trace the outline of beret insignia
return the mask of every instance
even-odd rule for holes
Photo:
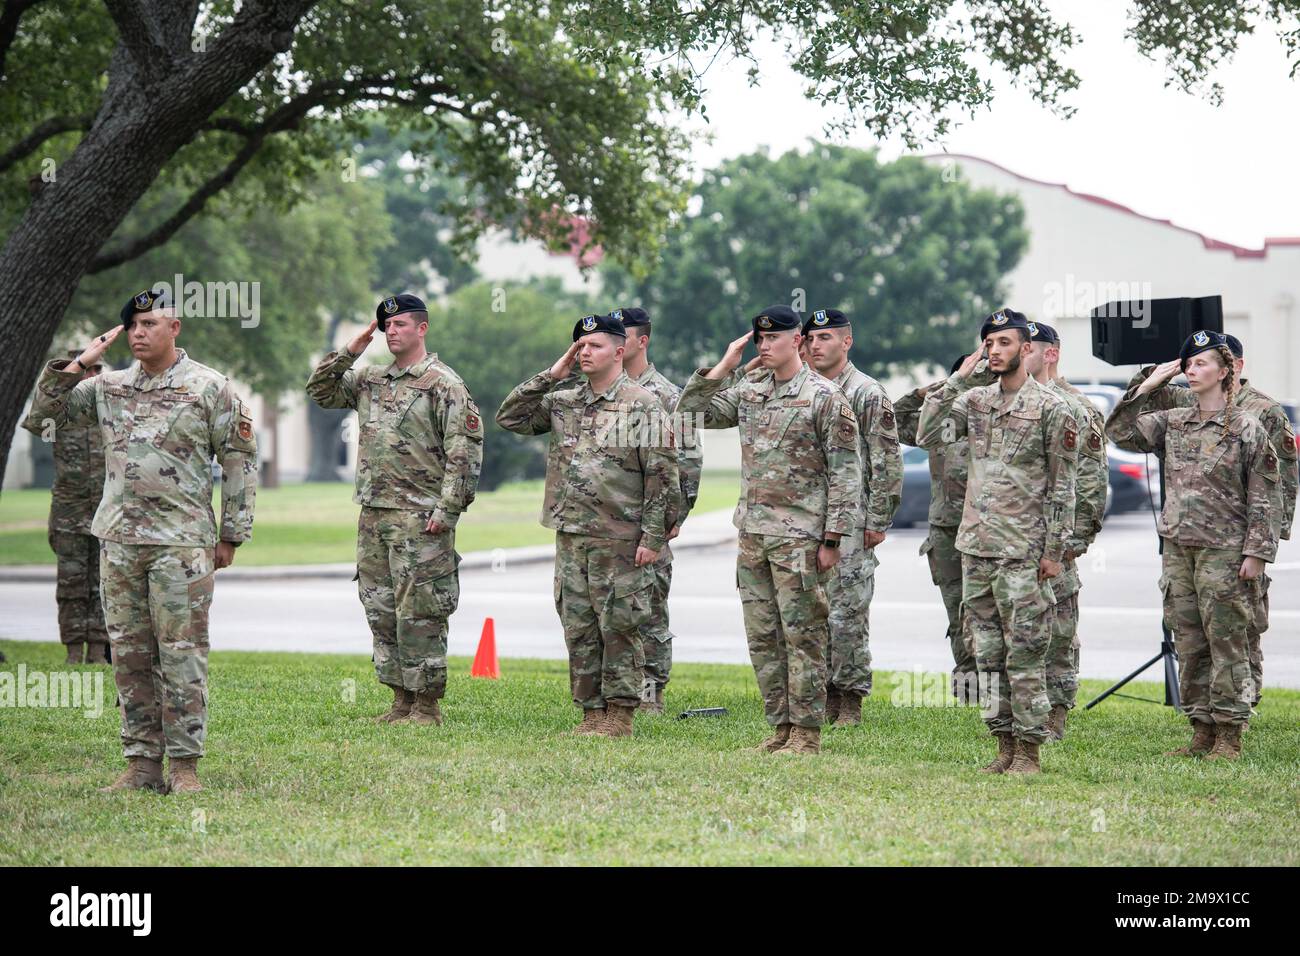
[[[398,304],[395,297],[387,297],[383,303],[383,307],[386,313],[393,314],[397,312],[398,308]]]
[[[760,315],[756,321],[759,326],[763,328],[771,328],[772,324],[772,321],[768,315]]]
[[[592,315],[582,318],[582,330],[589,332],[595,329],[597,324],[596,316]]]
[[[820,326],[824,326],[830,321],[825,310],[819,310],[814,313],[812,319],[814,325]]]
[[[1001,326],[1005,324],[1009,321],[1009,316],[1003,311],[999,310],[998,312],[994,313],[991,319],[991,324],[995,326]]]
[[[1193,340],[1197,346],[1205,346],[1209,341],[1209,335],[1204,331],[1199,331],[1194,333]]]

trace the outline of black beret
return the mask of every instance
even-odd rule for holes
[[[651,324],[650,318],[644,309],[633,307],[614,309],[609,313],[610,317],[616,320],[621,321],[625,329],[629,328],[647,326]]]
[[[1225,334],[1224,337],[1230,350],[1236,358],[1244,358],[1244,348],[1242,342],[1236,337],[1230,334]]]
[[[848,327],[850,323],[844,313],[835,309],[824,309],[813,312],[803,326],[802,331],[805,336],[815,329],[824,329],[842,327]]]
[[[376,308],[376,318],[379,331],[386,331],[386,322],[389,317],[413,311],[427,312],[427,307],[424,301],[416,295],[406,293],[390,296],[383,299]]]
[[[980,338],[984,340],[992,331],[1003,331],[1016,328],[1022,329],[1029,333],[1029,321],[1024,314],[1008,308],[1003,308],[989,315],[981,326]]]
[[[156,290],[144,290],[131,298],[123,307],[120,313],[120,319],[125,331],[129,331],[134,323],[135,314],[147,313],[157,308],[167,307],[163,292]]]
[[[1060,340],[1058,334],[1054,328],[1043,323],[1031,321],[1028,325],[1031,341],[1036,341],[1043,342],[1050,345],[1059,345]]]
[[[1180,367],[1184,372],[1190,358],[1198,353],[1229,345],[1227,339],[1222,333],[1202,330],[1195,332],[1185,340],[1180,350]]]
[[[573,333],[573,341],[576,342],[580,338],[588,334],[602,332],[626,338],[626,331],[622,322],[610,315],[600,314],[584,316],[575,325]]]
[[[759,314],[753,318],[753,340],[757,344],[761,332],[796,331],[800,330],[803,321],[796,310],[784,305],[776,304],[768,307]]]

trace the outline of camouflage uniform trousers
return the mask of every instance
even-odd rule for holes
[[[933,583],[939,588],[948,618],[947,636],[954,661],[953,673],[956,678],[975,674],[977,670],[972,640],[962,604],[962,554],[956,549],[957,526],[931,526],[920,553],[928,558]]]
[[[215,550],[210,548],[155,545],[133,545],[102,541],[100,556],[101,582],[105,620],[111,643],[112,663],[122,720],[121,738],[125,757],[203,757],[207,718],[208,617],[213,594]]]
[[[57,558],[57,577],[56,594],[60,639],[63,644],[109,644],[100,595],[100,581],[99,560],[100,542],[93,535],[56,531],[51,531],[48,535],[50,546]]]
[[[1076,560],[1064,561],[1061,574],[1049,583],[1056,601],[1053,611],[1051,635],[1048,647],[1045,669],[1049,705],[1062,705],[1072,710],[1076,703],[1078,686],[1080,645],[1078,637],[1079,604],[1078,597],[1080,586]]]
[[[841,692],[852,691],[865,697],[871,693],[873,677],[869,644],[869,609],[874,590],[874,572],[879,562],[873,549],[866,549],[859,543],[851,550],[845,551],[828,575],[826,590],[830,609],[828,616],[829,644],[827,659],[829,663],[828,689],[832,686]]]
[[[641,629],[645,659],[645,675],[647,686],[652,680],[659,688],[669,683],[672,661],[672,634],[669,621],[668,599],[672,578],[672,557],[666,544],[664,550],[653,566],[654,580],[651,599],[651,618]]]
[[[987,683],[986,714],[995,713],[985,719],[991,733],[1011,733],[1019,739],[1040,743],[1047,739],[1047,718],[1050,710],[1045,679],[1045,661],[1050,638],[1054,597],[1047,582],[1038,582],[1039,561],[1031,559],[1001,559],[963,555],[963,599],[974,644],[976,660],[981,684]]]
[[[358,527],[357,574],[359,593],[372,634],[373,659],[378,680],[388,686],[442,698],[446,690],[448,621],[459,602],[458,556],[454,549],[454,532],[449,530],[434,534],[424,530],[432,512],[362,506]]]
[[[603,708],[610,702],[624,706],[636,706],[642,698],[646,664],[642,634],[652,612],[655,573],[653,566],[635,567],[636,541],[557,532],[554,583],[554,599],[564,632],[569,661],[572,700],[585,710]]]
[[[1180,695],[1184,712],[1193,720],[1206,723],[1241,724],[1247,720],[1255,693],[1251,672],[1248,632],[1263,583],[1243,581],[1237,576],[1244,557],[1239,550],[1184,546],[1166,538],[1163,542],[1161,585],[1165,625],[1173,632],[1180,670]]]
[[[1249,656],[1254,693],[1252,706],[1258,705],[1262,695],[1263,683],[1263,660],[1261,634],[1268,629],[1269,605],[1268,592],[1271,578],[1265,573],[1260,576],[1258,587],[1254,591],[1256,598],[1252,611],[1252,622],[1248,629]]]
[[[737,566],[737,583],[741,596],[748,646],[769,725],[792,724],[808,728],[819,727],[825,720],[829,602],[826,585],[829,576],[817,572],[817,540],[741,532]]]

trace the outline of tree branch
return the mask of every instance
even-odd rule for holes
[[[163,38],[161,25],[145,7],[143,0],[105,0],[105,4],[117,27],[121,40],[148,86],[158,83],[171,71],[174,59]]]
[[[19,21],[26,11],[42,0],[7,0],[0,12],[0,78],[4,77],[4,69],[8,51],[15,39]]]
[[[366,77],[349,80],[339,79],[318,84],[280,106],[260,123],[252,124],[229,118],[214,118],[203,127],[243,136],[246,142],[224,168],[197,188],[177,211],[149,232],[100,255],[93,259],[86,270],[88,274],[95,274],[120,265],[164,244],[187,222],[200,212],[209,200],[231,184],[272,135],[296,128],[309,111],[319,106],[339,105],[356,100],[375,99],[407,106],[419,106],[421,102],[382,91],[383,87],[403,87],[430,94],[449,95],[454,91],[443,84],[423,84],[395,79]],[[470,113],[466,107],[439,100],[430,100],[428,104],[469,117]]]
[[[54,136],[71,131],[84,131],[89,129],[94,119],[93,114],[84,114],[79,116],[67,116],[50,118],[37,125],[28,135],[9,149],[0,154],[0,172],[4,171],[35,151],[46,141]]]

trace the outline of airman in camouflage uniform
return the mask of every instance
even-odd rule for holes
[[[1058,374],[1060,339],[1055,329],[1043,323],[1030,322],[1033,353],[1028,363],[1031,375],[1040,383],[1056,392],[1067,404],[1081,432],[1075,487],[1076,504],[1072,532],[1067,544],[1061,574],[1050,581],[1055,601],[1052,618],[1052,629],[1045,669],[1048,697],[1051,708],[1049,727],[1051,739],[1063,740],[1068,712],[1075,707],[1079,677],[1078,594],[1082,587],[1076,559],[1087,551],[1102,527],[1109,476],[1103,416],[1093,403]]]
[[[424,302],[412,294],[387,297],[377,307],[375,320],[343,350],[327,354],[316,367],[305,389],[321,408],[356,408],[360,425],[359,450],[354,501],[362,505],[358,526],[357,575],[359,594],[372,632],[374,664],[378,680],[393,691],[393,705],[376,719],[387,723],[442,724],[439,702],[446,692],[448,621],[459,602],[458,555],[454,549],[456,523],[475,497],[481,468],[483,427],[478,409],[459,375],[424,348],[428,319]],[[387,366],[352,367],[377,328],[383,331],[395,361]]]
[[[53,419],[57,428],[99,425],[106,453],[106,482],[91,530],[100,541],[101,590],[122,717],[122,740],[129,767],[109,789],[164,789],[160,760],[167,753],[170,792],[200,791],[196,762],[204,753],[207,719],[208,615],[213,593],[214,571],[233,562],[235,548],[251,536],[257,473],[257,449],[250,413],[224,375],[190,359],[174,342],[180,326],[158,292],[146,290],[132,299],[122,311],[123,324],[96,338],[77,361],[52,361],[39,382],[31,413],[33,420]],[[81,369],[92,366],[125,328],[136,363],[83,382]],[[213,515],[211,461],[215,456],[222,469],[220,524]]]
[[[968,614],[981,680],[989,681],[990,709],[995,702],[997,712],[985,720],[1000,745],[997,758],[983,769],[987,772],[1039,773],[1039,746],[1047,736],[1048,699],[1045,683],[1045,661],[1055,600],[1049,580],[1059,575],[1074,515],[1078,428],[1063,399],[1028,376],[1024,361],[1031,352],[1029,321],[1020,313],[1006,308],[988,316],[981,330],[990,369],[1000,382],[971,389],[967,378],[982,358],[974,352],[940,389],[925,398],[917,435],[923,447],[933,448],[967,436],[970,443],[970,471],[957,546],[963,555],[963,600]]]
[[[947,637],[954,661],[953,694],[961,701],[975,704],[977,697],[977,669],[972,639],[962,601],[962,557],[955,544],[962,516],[969,466],[969,443],[965,437],[927,450],[931,493],[928,514],[928,533],[919,553],[927,558],[934,584],[939,588],[948,619]],[[900,440],[906,444],[919,446],[917,434],[921,411],[926,397],[944,387],[945,379],[907,393],[893,404]],[[997,379],[988,372],[987,362],[981,362],[969,376],[970,387],[986,386]],[[966,356],[962,356],[952,365],[951,372],[957,371]]]
[[[766,752],[817,753],[820,749],[820,728],[825,719],[829,604],[827,594],[828,575],[838,560],[840,541],[860,528],[857,512],[863,500],[857,417],[840,389],[802,363],[796,348],[802,339],[800,318],[792,308],[771,306],[753,320],[753,331],[731,343],[722,361],[712,369],[695,372],[676,406],[679,413],[704,413],[703,428],[739,427],[742,453],[741,494],[733,521],[740,531],[737,576],[750,652],[767,719],[775,733],[758,748]],[[758,344],[764,367],[748,374],[739,384],[727,386],[727,376],[738,366],[750,335]]]
[[[91,524],[102,495],[105,470],[102,436],[99,426],[45,430],[45,423],[29,418],[23,423],[25,428],[52,443],[54,470],[48,526],[48,540],[57,560],[56,594],[60,639],[66,648],[66,663],[108,663],[108,636],[105,626],[99,588],[99,542],[91,533]],[[91,378],[103,369],[98,366],[85,371],[85,378]],[[71,350],[68,357],[75,360],[80,354],[80,350]]]
[[[572,698],[584,713],[575,734],[618,737],[631,735],[646,676],[643,632],[652,614],[656,561],[680,515],[680,482],[673,431],[655,394],[630,380],[621,365],[626,330],[621,321],[604,314],[581,318],[573,330],[573,345],[555,365],[517,386],[504,401],[495,418],[501,427],[521,435],[550,434],[542,525],[557,531],[554,595],[568,650]],[[575,359],[589,379],[577,388],[564,385]]]
[[[1298,480],[1296,439],[1287,413],[1279,403],[1253,386],[1244,378],[1239,378],[1239,387],[1235,394],[1235,405],[1256,417],[1263,427],[1279,459],[1283,508],[1280,537],[1289,541],[1296,502]],[[1248,629],[1249,652],[1253,690],[1252,707],[1259,703],[1263,685],[1263,662],[1261,634],[1268,629],[1268,591],[1271,578],[1265,573],[1261,575],[1256,601]],[[1197,400],[1189,389],[1166,384],[1148,395],[1146,408],[1156,410],[1194,406]],[[1225,335],[1228,345],[1235,358],[1236,370],[1239,376],[1244,368],[1244,346],[1235,336]],[[1130,392],[1150,375],[1155,366],[1147,366],[1135,374],[1129,384]]]
[[[666,541],[654,566],[655,583],[652,593],[652,613],[650,622],[642,628],[646,677],[645,698],[639,707],[644,713],[664,713],[664,687],[670,680],[673,636],[669,623],[668,599],[672,578],[672,550]],[[648,314],[641,308],[615,309],[610,315],[621,320],[628,334],[627,349],[623,357],[623,367],[631,379],[654,394],[666,411],[672,413],[682,390],[659,372],[647,357],[651,325]],[[670,531],[669,540],[673,539],[693,507],[698,496],[702,466],[702,451],[697,436],[684,418],[676,433],[681,502],[681,510],[675,527]]]
[[[826,721],[837,726],[851,726],[861,722],[861,701],[872,689],[871,656],[869,646],[869,609],[874,590],[874,572],[878,564],[875,548],[883,541],[901,501],[903,473],[894,410],[882,386],[875,379],[859,371],[848,358],[853,341],[850,323],[841,310],[815,310],[802,327],[813,369],[836,384],[848,400],[858,420],[862,492],[857,529],[841,543],[841,558],[829,574],[828,595],[830,606],[828,625],[830,634]]]
[[[1165,625],[1174,633],[1180,668],[1180,701],[1193,726],[1193,741],[1170,754],[1234,760],[1240,756],[1241,732],[1250,715],[1253,697],[1248,632],[1259,603],[1264,564],[1275,560],[1284,514],[1279,460],[1260,421],[1233,399],[1236,381],[1232,354],[1223,335],[1199,330],[1184,343],[1179,359],[1157,367],[1141,384],[1129,390],[1108,418],[1107,429],[1119,447],[1162,455],[1166,500],[1156,529],[1162,538],[1162,588]],[[1151,395],[1181,370],[1187,375],[1197,405],[1149,412]]]

